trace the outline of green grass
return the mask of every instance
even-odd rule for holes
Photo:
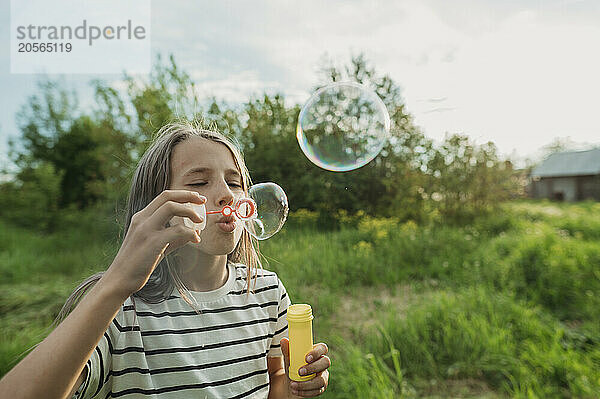
[[[591,353],[585,353],[568,344],[571,339],[565,327],[540,309],[532,308],[525,303],[505,295],[492,293],[482,288],[476,288],[453,292],[439,292],[427,301],[412,308],[404,319],[391,312],[380,325],[380,335],[367,335],[367,346],[372,352],[384,356],[389,350],[389,342],[394,343],[408,378],[420,379],[424,378],[442,380],[455,378],[464,379],[468,378],[483,379],[492,387],[509,393],[514,396],[527,397],[531,392],[541,397],[580,396],[592,397],[599,386],[589,379],[598,373],[593,360],[600,360],[598,348],[593,349]]]
[[[346,216],[340,231],[319,231],[314,213],[297,211],[279,234],[261,244],[261,250],[269,261],[267,268],[276,271],[287,288],[294,303],[305,302],[313,305],[315,340],[328,343],[332,360],[330,387],[324,397],[333,398],[442,398],[447,397],[498,398],[511,397],[534,398],[600,398],[600,203],[565,204],[519,201],[505,204],[501,212],[478,219],[468,226],[420,225],[396,220]],[[43,338],[66,297],[83,278],[108,266],[117,250],[116,228],[106,223],[90,224],[94,217],[87,215],[88,223],[80,224],[75,216],[61,231],[48,235],[0,223],[0,376],[8,372],[23,351]]]

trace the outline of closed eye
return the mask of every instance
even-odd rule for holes
[[[191,186],[203,186],[207,184],[206,182],[200,182],[196,183],[188,184]],[[239,188],[243,187],[240,184],[236,183],[228,183],[230,186]]]

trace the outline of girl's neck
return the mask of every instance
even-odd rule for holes
[[[185,286],[191,291],[203,292],[216,290],[224,285],[228,278],[227,255],[208,255],[187,247],[183,247],[179,249],[177,257],[177,265],[180,276]]]

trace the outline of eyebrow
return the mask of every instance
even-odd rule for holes
[[[190,176],[190,175],[206,173],[209,174],[213,172],[213,169],[205,167],[197,167],[199,168],[194,168],[187,171],[183,176],[184,177]],[[225,175],[234,175],[237,177],[241,178],[240,174],[237,170],[233,169],[228,169],[225,171]]]

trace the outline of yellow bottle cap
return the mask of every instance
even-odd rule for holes
[[[295,304],[289,306],[287,312],[287,319],[289,323],[289,321],[296,322],[302,322],[309,321],[313,319],[312,310],[311,306],[307,304]]]

